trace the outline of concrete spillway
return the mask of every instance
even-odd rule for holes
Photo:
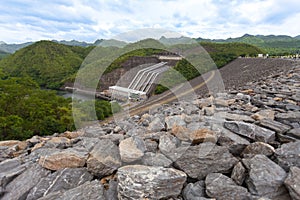
[[[151,84],[153,84],[158,75],[168,70],[169,68],[169,66],[164,66],[168,63],[166,62],[162,62],[157,64],[156,64],[143,69],[139,71],[133,79],[128,88],[131,89],[145,92],[148,93],[151,87]]]

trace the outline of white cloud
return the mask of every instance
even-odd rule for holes
[[[255,0],[251,1],[239,0],[228,1],[222,0],[202,0],[204,1],[192,0],[185,1],[176,0],[162,1],[164,0],[142,1],[131,0],[125,1],[120,1],[116,0],[112,1],[98,0],[94,1],[82,0],[58,0],[48,1],[18,0],[4,0],[0,6],[0,41],[11,42],[24,42],[29,40],[52,39],[72,39],[89,41],[90,42],[100,38],[110,38],[117,34],[124,32],[141,28],[162,28],[181,33],[187,36],[193,37],[214,38],[223,38],[240,36],[246,33],[255,34],[277,34],[300,35],[300,26],[296,25],[300,14],[300,1],[296,0],[289,0],[285,1],[277,0]]]

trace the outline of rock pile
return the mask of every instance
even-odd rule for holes
[[[143,115],[131,117],[117,124],[112,122],[100,127],[91,126],[76,132],[67,132],[46,137],[36,136],[26,141],[0,141],[0,197],[4,200],[38,199],[42,200],[59,199],[67,200],[72,199],[169,199],[175,200],[236,199],[289,199],[300,200],[300,67],[294,67],[285,71],[248,84],[242,88],[221,93],[206,98],[196,99],[191,102],[181,102],[160,106]]]

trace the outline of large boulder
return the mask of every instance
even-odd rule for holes
[[[229,153],[228,149],[225,147],[218,146],[212,143],[203,143],[196,146],[190,146],[183,154],[180,158],[176,160],[174,164],[180,169],[187,173],[190,178],[196,178],[200,180],[204,178],[208,173],[214,173],[218,172],[223,173],[229,172],[234,165],[238,163],[238,161],[233,155]]]
[[[222,174],[218,173],[212,173],[207,175],[205,180],[206,188],[206,192],[208,196],[213,198],[220,199],[225,199],[244,200],[250,200],[252,199],[251,195],[246,188],[236,185],[234,181],[226,176]]]
[[[143,156],[145,151],[146,151],[146,147],[144,142],[141,138],[137,137],[130,137],[120,142],[119,147],[120,152],[121,160],[126,163],[129,163],[140,160]]]
[[[162,154],[161,153],[157,153],[147,152],[142,159],[142,164],[144,165],[151,166],[155,166],[170,167],[172,165],[172,161]]]
[[[254,142],[247,146],[242,153],[243,157],[251,157],[255,155],[260,154],[267,156],[270,156],[274,154],[275,150],[272,146],[266,143],[260,142]]]
[[[59,191],[63,191],[74,188],[88,181],[92,180],[93,176],[88,172],[86,168],[67,168],[65,169],[59,170],[54,173],[49,175],[49,176],[42,178],[37,185],[36,184],[34,188],[32,188],[28,195],[26,200],[34,200],[47,195],[53,192]]]
[[[91,150],[90,155],[87,161],[87,165],[88,171],[89,171],[94,175],[100,177],[101,177],[112,174],[115,171],[121,166],[121,159],[119,151],[119,149],[112,141],[108,140],[100,140],[94,147],[92,151]]]
[[[205,182],[203,181],[199,181],[195,183],[191,183],[187,184],[183,190],[182,195],[184,199],[185,200],[197,200],[203,198],[204,198],[205,194]]]
[[[149,123],[148,130],[152,132],[157,132],[161,131],[165,129],[165,125],[163,121],[160,118],[156,117]]]
[[[45,154],[42,155],[39,159],[39,164],[43,167],[52,170],[57,170],[67,168],[73,168],[82,167],[85,165],[87,157],[88,157],[88,152],[84,151],[79,151],[72,148],[60,150],[56,149],[52,149],[50,148],[48,149],[44,149]]]
[[[50,172],[50,171],[41,167],[40,165],[36,164],[32,164],[31,166],[27,168],[24,172],[11,181],[5,188],[6,193],[0,198],[3,200],[7,200],[18,199],[16,200],[22,199],[26,199],[28,193],[42,178],[47,176]]]
[[[290,196],[293,198],[291,199],[300,199],[300,168],[296,167],[292,167],[291,166],[290,171],[285,181],[284,182],[285,186],[288,188]]]
[[[180,194],[184,184],[186,180],[186,175],[184,172],[171,168],[155,167],[151,166],[135,165],[130,165],[119,168],[117,173],[118,181],[118,196],[120,200],[125,199],[146,199],[153,200],[165,198],[170,197],[176,197]]]
[[[272,198],[278,196],[287,192],[283,184],[285,179],[287,175],[285,171],[278,165],[264,155],[257,155],[250,159],[242,159],[243,163],[248,171],[248,176],[246,179],[246,183],[250,192],[254,195]]]
[[[279,165],[285,169],[287,171],[292,166],[300,167],[300,141],[296,142],[292,142],[285,144],[284,144],[279,148],[275,150],[275,155]]]
[[[38,199],[41,200],[89,200],[104,200],[105,198],[103,185],[97,180],[93,180],[95,181],[89,181],[75,188],[65,191],[60,191],[51,193],[48,195]]]
[[[267,143],[272,142],[275,140],[275,132],[268,129],[257,126],[258,125],[242,122],[233,121],[231,122],[224,122],[224,127],[235,133],[249,138],[250,139]]]
[[[186,122],[184,120],[184,116],[182,115],[177,115],[173,116],[169,116],[165,118],[165,121],[167,130],[171,130],[172,129],[174,125],[181,126],[186,126]]]

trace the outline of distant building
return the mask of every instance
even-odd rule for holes
[[[259,59],[260,58],[263,58],[263,54],[258,54]]]

